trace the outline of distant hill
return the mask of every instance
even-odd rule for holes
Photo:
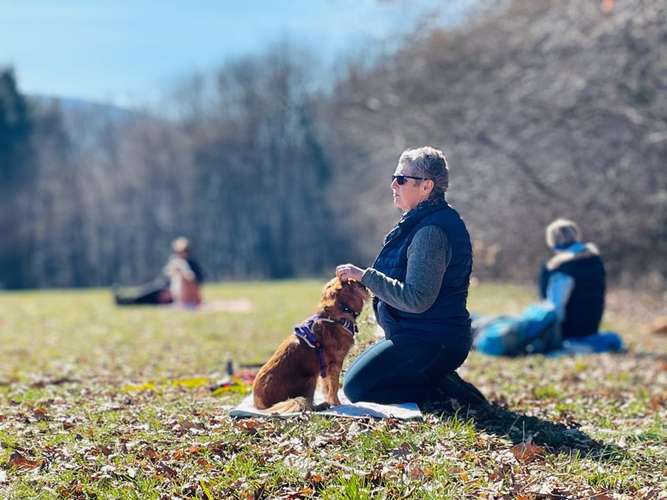
[[[62,117],[62,121],[71,140],[79,147],[91,146],[96,148],[96,141],[98,137],[111,127],[115,128],[122,127],[134,122],[141,117],[146,115],[146,111],[133,108],[123,107],[112,104],[68,97],[29,95],[29,99],[39,109],[51,109],[55,108]]]
[[[59,106],[65,115],[71,114],[82,115],[95,115],[111,121],[121,121],[135,117],[140,112],[135,109],[112,104],[67,97],[32,95],[28,98],[33,102],[40,106],[51,106],[55,105]]]

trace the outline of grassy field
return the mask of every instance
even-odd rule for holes
[[[630,349],[626,355],[555,358],[497,359],[473,353],[459,371],[493,400],[492,408],[476,411],[449,403],[430,408],[423,422],[344,420],[311,415],[287,420],[231,420],[226,411],[243,397],[243,383],[211,393],[209,386],[224,377],[226,363],[257,363],[265,360],[296,323],[313,312],[323,281],[212,284],[205,289],[206,299],[223,305],[217,309],[194,312],[161,308],[115,308],[107,291],[93,290],[0,294],[0,498],[84,498],[500,498],[667,498],[667,339],[645,333],[642,326],[665,302],[621,291],[611,293],[605,326],[621,331]],[[533,299],[531,288],[484,283],[471,289],[470,310],[481,313],[518,312]],[[371,342],[373,325],[365,312],[356,353]]]

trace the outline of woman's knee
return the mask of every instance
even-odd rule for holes
[[[355,403],[364,400],[363,396],[365,392],[364,388],[362,386],[362,381],[360,377],[349,376],[347,373],[343,381],[343,391],[346,396],[350,402]]]
[[[385,383],[388,374],[391,373],[390,367],[395,365],[401,358],[397,358],[396,349],[393,343],[387,340],[382,340],[371,347],[360,355],[352,364],[345,374],[343,384],[343,390],[346,396],[351,402],[364,401],[368,401],[371,393],[374,388]]]

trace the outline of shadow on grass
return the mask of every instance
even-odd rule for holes
[[[530,438],[533,443],[545,447],[554,453],[565,452],[579,453],[580,455],[595,460],[614,463],[629,458],[627,451],[615,445],[602,442],[594,439],[574,426],[553,422],[541,418],[523,414],[493,403],[474,407],[460,405],[452,400],[446,402],[429,402],[422,409],[423,413],[445,418],[457,416],[472,421],[478,431],[482,431],[499,436],[509,438],[515,445],[526,441]]]
[[[651,361],[660,362],[667,362],[667,354],[658,352],[638,350],[639,351],[629,352],[627,355],[628,357],[637,359],[638,360],[647,359]]]

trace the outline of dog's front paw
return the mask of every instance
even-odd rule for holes
[[[331,407],[330,403],[325,401],[319,404],[313,406],[313,410],[316,411],[323,411],[328,409]]]

